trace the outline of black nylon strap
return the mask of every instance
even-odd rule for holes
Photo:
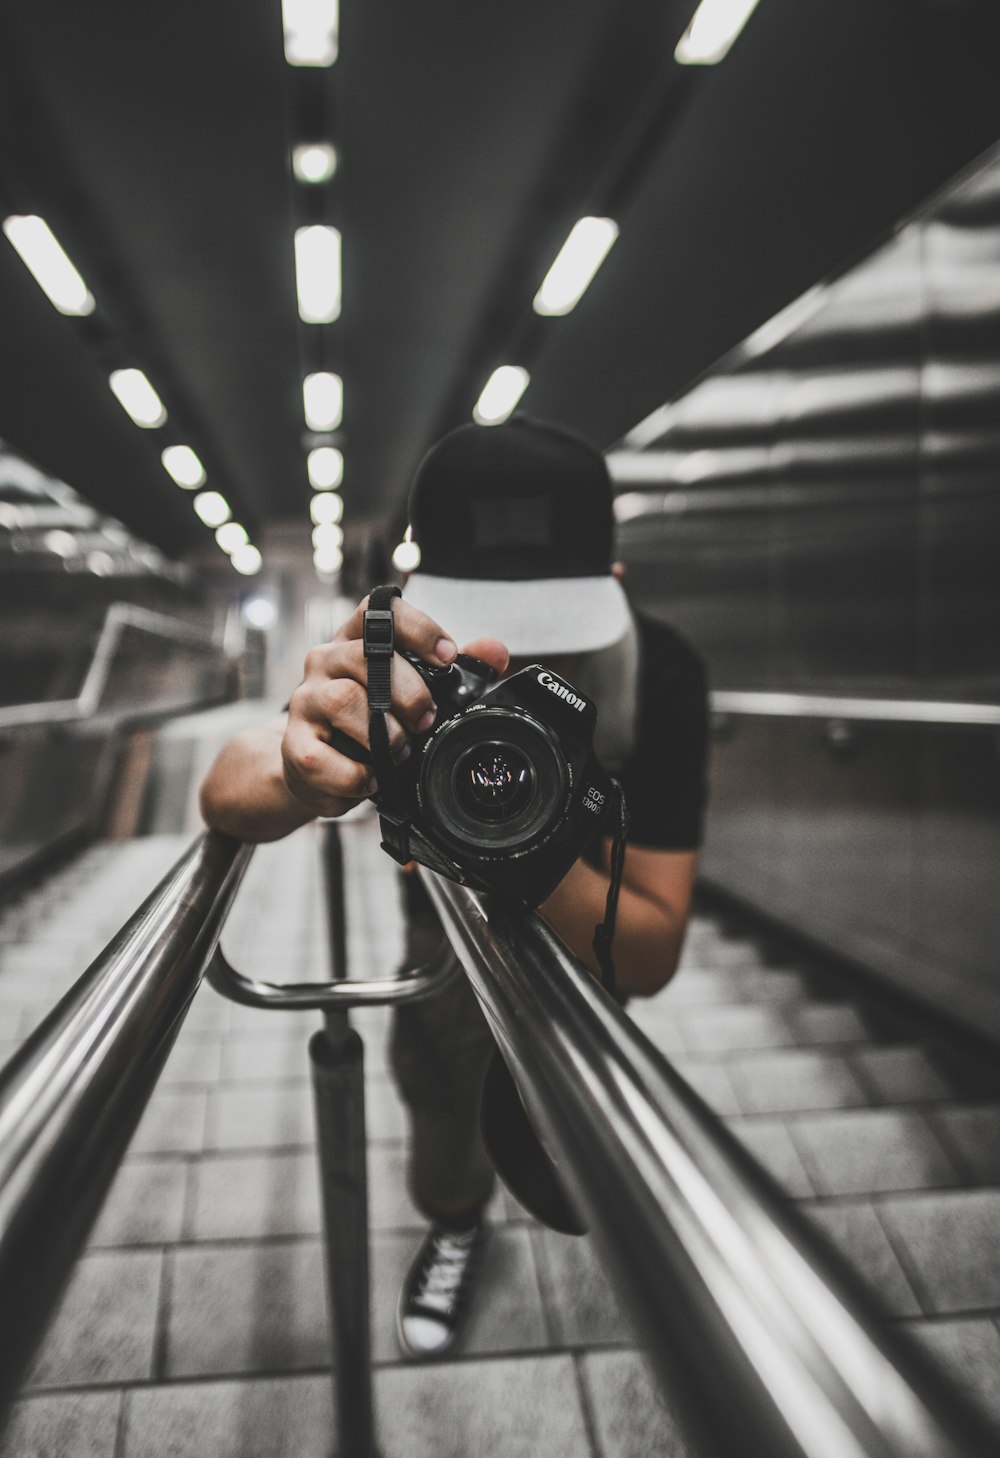
[[[386,716],[391,708],[391,673],[394,650],[394,622],[391,605],[393,598],[402,596],[400,588],[394,585],[382,585],[371,590],[363,621],[363,640],[367,669],[367,688],[369,712],[369,742],[372,761],[381,800],[394,802],[395,769],[391,756]],[[380,816],[384,847],[402,864],[410,859],[408,851],[409,819],[383,810]]]
[[[615,995],[616,978],[612,955],[612,948],[623,869],[628,826],[628,814],[623,789],[617,779],[610,777],[616,797],[617,821],[611,855],[610,877],[605,906],[604,920],[596,926],[592,946],[600,969],[602,983],[610,995]]]

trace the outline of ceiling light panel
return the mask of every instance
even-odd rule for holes
[[[159,397],[146,375],[139,369],[129,368],[115,371],[109,377],[110,388],[133,421],[143,428],[159,428],[166,422],[167,414]]]
[[[339,318],[341,311],[341,236],[338,228],[322,225],[313,225],[296,229],[294,243],[297,297],[300,316],[305,323],[330,323]]]
[[[161,460],[165,469],[177,485],[184,489],[196,489],[206,482],[206,473],[201,461],[193,449],[185,445],[176,445],[165,448],[161,454]]]
[[[533,301],[534,312],[546,316],[561,316],[570,313],[583,295],[619,234],[618,224],[608,217],[584,217],[575,224],[544,279]]]
[[[338,55],[339,0],[282,0],[282,11],[285,59],[291,66],[326,67],[333,64]]]
[[[473,418],[479,425],[490,425],[502,423],[511,415],[526,389],[530,379],[528,371],[519,366],[508,365],[497,367],[487,382],[473,411]]]
[[[341,425],[343,417],[343,384],[340,375],[328,372],[316,372],[305,377],[303,384],[304,417],[308,428],[317,431],[335,430]]]
[[[292,171],[297,181],[309,185],[319,185],[331,180],[337,171],[338,159],[336,150],[331,144],[324,142],[298,144],[292,150]]]
[[[95,310],[95,301],[82,278],[45,221],[41,217],[32,215],[21,216],[11,215],[2,223],[5,235],[50,301],[61,313],[71,316],[87,316]]]
[[[680,64],[697,65],[713,65],[724,59],[756,7],[758,0],[702,0],[691,21],[675,50],[675,58]]]

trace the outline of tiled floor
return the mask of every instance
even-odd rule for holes
[[[237,1008],[206,988],[200,993],[16,1408],[0,1458],[329,1458],[331,1426],[322,1248],[306,1043],[317,1017]],[[692,927],[681,973],[666,994],[631,1009],[634,1018],[865,1279],[887,1318],[905,1323],[1000,1422],[1000,1106],[966,1097],[925,1048],[887,1037],[865,1008],[824,991],[807,970],[772,964],[757,943],[700,916]],[[385,1012],[368,1010],[354,1019],[366,1042],[376,1401],[383,1458],[643,1458],[687,1453],[669,1402],[653,1387],[630,1328],[587,1241],[557,1236],[533,1223],[504,1192],[496,1196],[479,1300],[454,1358],[430,1368],[402,1362],[393,1335],[396,1291],[421,1230],[404,1183],[404,1117],[384,1065]],[[12,1051],[184,848],[186,837],[159,836],[124,847],[99,846],[0,917],[0,1055]],[[232,960],[246,973],[281,981],[323,976],[327,970],[316,831],[258,851],[224,940]],[[400,960],[401,932],[390,867],[364,823],[347,827],[350,965],[356,975],[386,975]]]

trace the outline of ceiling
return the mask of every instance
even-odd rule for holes
[[[0,238],[0,437],[172,555],[187,554],[206,533],[158,460],[165,443],[188,442],[251,532],[281,519],[309,524],[300,380],[309,369],[334,368],[344,377],[345,528],[349,545],[378,534],[397,540],[409,474],[433,438],[466,419],[495,364],[520,363],[532,372],[522,408],[578,429],[606,447],[814,281],[851,259],[1000,134],[1000,9],[981,0],[763,0],[731,53],[717,68],[680,68],[671,57],[695,0],[510,0],[502,7],[459,0],[341,0],[340,58],[328,70],[289,68],[283,58],[279,0],[98,0],[0,2],[0,207],[44,215],[86,278],[99,306],[90,319],[65,319],[51,307],[10,247]],[[530,298],[574,220],[588,211],[615,216],[622,235],[577,309],[562,320],[534,317]],[[292,228],[308,220],[336,222],[344,235],[344,312],[330,325],[303,325],[296,314]],[[109,369],[140,365],[161,393],[170,419],[160,432],[137,429],[108,391]],[[309,190],[290,178],[289,144],[326,135],[342,161],[332,183]]]

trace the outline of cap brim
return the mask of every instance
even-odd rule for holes
[[[628,628],[629,612],[626,596],[619,582],[610,575],[517,581],[449,578],[417,572],[410,577],[404,591],[405,600],[430,616],[462,646],[481,636],[500,639],[514,657],[596,651],[620,640]]]

